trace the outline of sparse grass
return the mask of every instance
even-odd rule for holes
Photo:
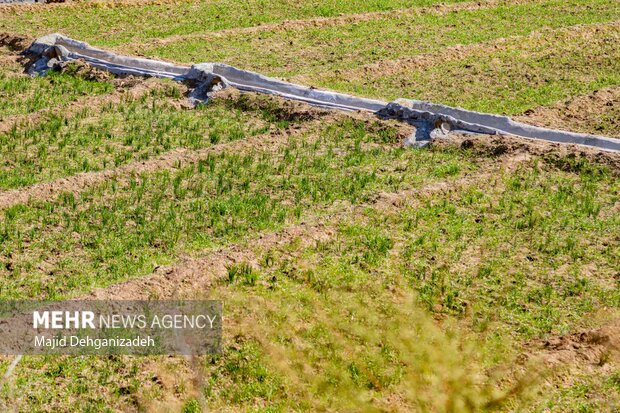
[[[41,10],[12,8],[8,10],[0,9],[0,30],[31,35],[41,35],[53,32],[58,32],[101,45],[110,46],[122,44],[138,39],[160,38],[173,35],[212,31],[240,27],[247,27],[293,19],[336,16],[342,13],[354,13],[391,10],[408,7],[427,6],[439,3],[457,3],[464,0],[372,0],[368,1],[322,0],[311,3],[287,0],[254,0],[243,2],[231,0],[217,0],[206,2],[187,2],[156,4],[115,5],[110,2],[106,4],[81,4],[64,7],[45,8]]]
[[[87,103],[72,113],[46,113],[33,125],[14,124],[6,133],[0,133],[0,154],[5,161],[5,166],[0,169],[0,188],[5,189],[20,187],[79,173],[97,171],[117,167],[132,161],[145,160],[177,148],[201,149],[215,144],[229,142],[266,132],[272,121],[232,107],[223,101],[191,110],[177,106],[184,98],[174,84],[166,88],[153,90],[137,98],[127,97],[93,108]]]
[[[581,174],[566,173],[531,162],[515,172],[499,173],[496,181],[473,181],[462,190],[404,198],[404,203],[387,209],[380,203],[326,224],[337,229],[329,240],[317,241],[304,248],[296,239],[268,250],[252,247],[262,265],[251,270],[262,274],[257,285],[219,283],[209,293],[225,298],[229,309],[230,341],[222,356],[207,358],[205,368],[210,379],[203,392],[211,408],[224,411],[248,411],[258,403],[264,411],[317,410],[328,408],[351,411],[396,410],[479,411],[516,384],[514,380],[469,382],[487,362],[495,366],[513,362],[519,343],[585,323],[593,307],[617,307],[620,300],[614,276],[618,263],[617,247],[588,241],[609,238],[619,231],[620,220],[591,206],[593,196],[605,210],[618,201],[618,181],[596,167],[583,169]],[[578,405],[602,406],[602,400],[580,402],[581,394],[570,394],[565,400],[550,402],[561,406]],[[411,303],[415,301],[443,320],[439,336],[429,319]],[[475,342],[454,330],[449,318],[469,326],[477,338]],[[524,203],[532,206],[541,219],[533,221],[524,218]],[[559,231],[567,231],[566,237],[582,241],[566,243]],[[604,385],[614,387],[614,376],[607,378]],[[534,376],[527,378],[530,387],[536,384]],[[259,313],[262,323],[252,322]],[[552,294],[537,294],[547,289]]]
[[[517,114],[538,106],[548,105],[571,96],[588,93],[609,86],[620,84],[618,44],[620,40],[620,29],[617,23],[595,27],[586,26],[570,29],[543,32],[533,37],[511,39],[504,42],[494,51],[482,49],[462,58],[444,60],[440,59],[434,64],[417,68],[404,66],[385,74],[378,70],[372,72],[348,73],[347,80],[335,74],[325,74],[316,79],[319,85],[362,95],[392,98],[404,97],[426,100],[464,107],[469,109],[495,113]]]
[[[582,413],[589,413],[609,411],[613,411],[620,403],[620,392],[618,388],[614,383],[614,377],[617,377],[617,372],[611,373],[598,372],[587,374],[579,372],[575,372],[570,385],[553,393],[549,399],[536,403],[535,409],[556,413],[570,411]]]
[[[28,367],[33,369],[38,374],[26,375],[17,378],[15,385],[19,387],[32,388],[29,400],[22,400],[22,396],[18,394],[11,394],[11,400],[1,400],[0,405],[5,412],[16,406],[23,405],[30,411],[71,411],[74,406],[69,402],[70,398],[80,398],[81,402],[80,411],[87,412],[112,412],[121,407],[127,408],[131,403],[130,396],[138,390],[149,386],[152,377],[144,377],[141,371],[141,361],[138,357],[133,359],[126,357],[112,356],[108,357],[32,357],[27,360]],[[12,390],[5,383],[1,391],[5,395]],[[106,391],[102,392],[103,387]]]
[[[554,0],[518,5],[504,5],[476,10],[445,13],[407,14],[337,26],[263,30],[258,33],[215,35],[206,34],[198,38],[179,39],[163,45],[155,44],[124,45],[119,49],[134,53],[139,52],[148,56],[188,63],[204,61],[219,61],[272,76],[286,77],[324,73],[347,79],[349,70],[385,60],[411,57],[424,53],[439,52],[446,47],[457,45],[470,45],[511,36],[525,35],[544,28],[556,28],[590,23],[614,21],[620,17],[620,7],[606,0],[582,0],[560,1]],[[382,83],[369,84],[376,96],[391,96],[376,87]]]
[[[602,89],[590,95],[579,96],[526,112],[516,119],[542,126],[579,132],[592,133],[610,137],[620,138],[620,86],[614,86],[609,88]]]
[[[418,308],[402,280],[388,278],[382,269],[391,247],[388,233],[355,223],[340,229],[337,239],[327,244],[303,248],[294,240],[271,251],[275,258],[270,267],[261,267],[260,271],[270,276],[252,284],[242,283],[230,284],[227,279],[213,287],[213,292],[227,301],[230,339],[222,355],[204,357],[202,362],[207,382],[202,392],[212,409],[219,411],[250,411],[257,404],[265,411],[314,411],[328,407],[366,412],[373,407],[430,408],[448,404],[459,410],[480,406],[494,397],[492,383],[474,382],[472,373],[478,374],[481,368],[472,342],[455,330],[445,334]],[[85,387],[79,393],[72,387],[66,388],[67,394],[79,397],[101,391],[94,400],[106,400],[109,406],[128,406],[137,401],[146,402],[144,394],[157,395],[157,391],[170,391],[170,383],[135,378],[139,386],[119,394],[101,378],[116,365],[115,360],[98,359],[92,368],[77,367],[89,380],[84,380]],[[19,372],[30,372],[18,385],[28,388],[32,398],[28,402],[35,410],[56,397],[42,390],[53,384],[47,380],[34,380],[42,360],[26,358]],[[61,382],[72,374],[67,359],[46,360],[46,371],[63,371]],[[365,295],[345,284],[340,273],[341,268],[347,271],[346,278],[358,278]],[[351,272],[348,265],[358,257],[376,255],[378,261],[364,260],[369,267],[355,265]],[[257,272],[245,262],[235,266],[235,273]],[[152,371],[136,367],[134,376],[148,378]],[[187,372],[180,360],[175,360],[176,371]],[[304,263],[316,261],[311,271],[315,278],[304,267]],[[448,386],[439,397],[435,390],[437,385]],[[389,394],[398,394],[400,401],[394,406]],[[181,399],[185,397],[189,389],[178,386]],[[258,314],[261,323],[247,323]],[[323,290],[313,280],[324,280]],[[378,272],[369,277],[365,271],[370,269]],[[392,294],[396,288],[405,296]],[[159,359],[160,365],[171,362]]]
[[[352,210],[345,209],[325,222],[330,237],[306,245],[295,237],[266,250],[257,242],[241,243],[258,258],[258,265],[243,261],[229,266],[226,275],[212,284],[208,294],[225,300],[227,311],[226,344],[222,355],[205,357],[201,363],[207,381],[201,391],[210,408],[219,411],[253,411],[258,404],[262,411],[314,411],[328,408],[351,411],[396,410],[480,411],[518,385],[509,368],[528,338],[562,333],[571,327],[588,324],[588,315],[598,307],[617,307],[620,301],[614,276],[619,261],[617,245],[599,241],[613,238],[620,228],[620,220],[606,211],[619,200],[618,181],[596,165],[586,164],[580,173],[562,172],[540,160],[527,161],[516,171],[501,171],[495,180],[474,179],[459,190],[408,196],[387,208],[382,201]],[[550,393],[547,406],[559,411],[568,406],[602,407],[604,399],[591,399],[603,389],[616,398],[617,377],[609,374],[598,382],[585,375],[586,388],[573,386]],[[163,385],[144,382],[132,390],[134,396],[120,399],[101,386],[111,403],[127,403],[164,390]],[[525,387],[497,406],[511,410],[523,391],[536,390]],[[26,360],[21,374],[32,373],[37,361]],[[485,365],[505,373],[487,376]],[[182,401],[192,392],[187,388],[179,396]],[[533,375],[527,379],[528,387],[537,384]],[[185,371],[181,361],[169,361]],[[194,406],[191,398],[185,406]]]
[[[237,281],[241,281],[247,285],[255,285],[257,280],[259,279],[259,274],[254,270],[250,264],[243,262],[245,263],[235,264],[227,267],[228,281],[231,285]]]
[[[261,411],[318,411],[331,408],[338,411],[431,410],[449,405],[459,412],[481,407],[493,397],[494,383],[473,383],[472,377],[481,366],[471,343],[463,337],[449,336],[433,325],[427,314],[418,313],[411,296],[397,287],[399,280],[386,281],[401,293],[399,299],[385,288],[386,279],[379,274],[363,278],[364,295],[349,287],[318,289],[311,276],[299,267],[309,261],[292,259],[280,261],[268,275],[274,280],[254,287],[240,286],[231,291],[228,287],[215,289],[229,302],[231,340],[221,356],[207,357],[203,367],[208,381],[203,393],[211,408],[220,411],[252,411],[252,406],[261,405]],[[330,259],[347,267],[347,261],[363,251],[343,240],[341,245],[352,255],[342,256],[323,253],[306,258],[320,260],[308,270],[328,284],[337,283],[341,276]],[[261,323],[247,322],[257,314],[261,314]],[[447,390],[440,395],[432,389],[443,385]],[[440,354],[435,346],[452,349]],[[388,395],[397,395],[396,401]]]
[[[111,83],[84,80],[70,75],[52,72],[49,76],[32,78],[25,76],[16,76],[8,71],[0,70],[0,121],[5,121],[11,115],[29,114],[52,106],[61,107],[86,95],[95,96],[110,92],[113,88]],[[13,71],[18,67],[13,66]]]
[[[241,154],[226,153],[210,156],[189,167],[132,177],[127,181],[111,180],[76,196],[71,193],[62,194],[56,201],[14,206],[4,211],[1,222],[3,275],[0,297],[52,297],[57,298],[150,272],[155,265],[168,262],[183,251],[209,247],[235,241],[249,232],[278,228],[299,218],[304,211],[341,200],[362,202],[377,189],[392,191],[433,179],[434,172],[445,162],[458,162],[461,171],[474,167],[467,160],[452,153],[429,153],[373,144],[374,140],[384,141],[385,135],[368,133],[362,123],[330,124],[317,131],[319,137],[292,139],[275,153],[251,150]]]
[[[192,151],[286,128],[286,132],[264,145],[223,145],[221,151],[172,168],[116,178],[44,201],[34,199],[0,211],[0,298],[67,298],[154,272],[153,268],[228,248],[247,258],[228,265],[220,278],[210,278],[209,291],[187,291],[188,298],[207,297],[225,300],[226,315],[223,354],[193,360],[165,357],[24,357],[11,380],[0,388],[1,411],[14,406],[23,411],[202,411],[204,399],[211,411],[249,412],[308,411],[599,411],[620,402],[620,382],[615,361],[547,373],[542,384],[519,360],[533,341],[598,326],[620,306],[619,179],[609,169],[578,157],[548,157],[517,160],[443,147],[420,150],[401,149],[394,129],[340,117],[289,116],[275,101],[231,100],[189,110],[178,105],[184,98],[174,85],[92,108],[78,100],[110,94],[113,82],[91,81],[66,73],[31,79],[18,75],[19,66],[10,60],[0,71],[0,120],[17,123],[0,134],[0,189],[18,188],[83,172],[110,169],[180,148]],[[620,83],[618,4],[603,0],[545,0],[449,13],[434,11],[315,27],[258,30],[255,35],[208,32],[293,19],[431,5],[437,1],[312,2],[220,0],[142,5],[71,4],[56,7],[0,9],[0,29],[35,35],[56,31],[99,45],[182,61],[219,60],[365,96],[422,98],[484,111],[514,113]],[[263,234],[305,227],[309,221],[323,234],[312,242],[292,235],[266,249]],[[588,131],[597,132],[615,113],[614,107],[581,122]],[[151,40],[178,35],[174,41],[160,44]]]
[[[134,38],[138,43],[132,45],[118,36],[107,36],[94,43],[104,45],[110,41],[118,42],[119,50],[189,63],[200,61],[220,61],[278,76],[287,76],[314,85],[362,95],[390,99],[401,97],[429,100],[486,112],[514,114],[619,83],[617,61],[618,25],[610,24],[597,33],[597,39],[590,36],[594,29],[580,26],[572,30],[556,30],[568,26],[612,22],[618,19],[620,10],[615,3],[607,0],[572,0],[568,2],[551,0],[517,5],[497,5],[493,7],[447,13],[406,14],[400,17],[379,18],[345,25],[281,30],[263,30],[256,34],[209,35],[204,25],[196,26],[182,20],[188,26],[173,32],[154,32],[143,39],[181,34],[205,33],[205,38],[180,38],[164,45],[141,43],[140,36]],[[471,45],[472,50],[446,58],[442,56],[442,48],[459,45]],[[365,6],[358,5],[346,6],[344,12],[351,8],[385,9],[390,7],[373,3]],[[511,40],[497,42],[497,51],[491,47],[475,49],[481,42],[492,42],[507,37]],[[137,9],[133,7],[96,9],[105,14]],[[423,53],[432,53],[413,67],[408,61]],[[67,34],[90,40],[87,34],[68,31]],[[200,7],[186,3],[168,8]],[[541,35],[520,38],[534,31],[542,31]],[[326,15],[333,15],[343,4],[338,4]],[[261,12],[268,13],[270,5],[268,1]],[[129,19],[128,15],[119,15],[114,19]],[[191,16],[200,16],[200,11],[193,10]],[[143,6],[143,10],[165,6]],[[385,66],[385,61],[397,60]],[[456,78],[469,80],[455,82]],[[296,6],[289,11],[295,14]]]
[[[420,298],[430,311],[469,316],[472,328],[484,332],[493,325],[501,325],[505,334],[519,334],[527,338],[566,333],[587,314],[601,307],[618,307],[620,300],[614,275],[619,262],[618,250],[611,241],[620,227],[619,217],[602,213],[616,203],[620,194],[617,180],[595,172],[582,174],[578,176],[528,169],[500,178],[490,187],[471,188],[446,198],[436,196],[425,199],[422,204],[395,217],[393,222],[407,230],[402,256],[402,271],[419,293]],[[385,214],[376,217],[385,225]],[[605,240],[600,243],[591,243],[592,239]]]

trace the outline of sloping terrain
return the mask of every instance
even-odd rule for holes
[[[402,147],[413,127],[362,113],[339,113],[266,96],[223,91],[207,105],[189,106],[184,84],[154,79],[120,78],[75,63],[40,79],[25,76],[18,52],[35,36],[56,31],[119,51],[182,62],[221,61],[314,85],[370,96],[428,99],[473,109],[518,115],[519,121],[620,138],[618,118],[619,4],[614,1],[491,1],[438,3],[433,1],[302,2],[274,1],[242,3],[220,0],[212,2],[74,2],[0,9],[0,54],[0,298],[91,298],[104,299],[211,298],[225,301],[223,354],[190,359],[179,357],[24,357],[0,388],[0,401],[5,411],[483,411],[606,411],[620,404],[619,346],[620,266],[620,154],[498,136],[451,136],[419,151]],[[3,372],[13,359],[2,357]]]

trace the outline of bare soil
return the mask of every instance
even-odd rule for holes
[[[586,133],[595,131],[606,136],[620,138],[620,87],[612,87],[597,91],[591,94],[583,96],[577,96],[550,106],[541,107],[527,111],[521,115],[514,117],[515,120],[534,125]]]
[[[110,72],[99,69],[92,66],[80,59],[72,61],[60,63],[59,70],[61,71],[86,80],[103,82],[101,81],[107,81],[113,79],[114,77]]]
[[[534,156],[542,158],[548,164],[563,170],[572,171],[582,166],[584,162],[608,166],[610,173],[620,177],[620,153],[597,150],[598,149],[577,145],[569,145],[523,138],[506,135],[476,135],[452,134],[446,139],[436,139],[431,144],[437,146],[458,146],[480,156],[499,157],[507,154],[518,155],[523,158]]]
[[[4,32],[0,32],[0,47],[4,46],[5,47],[12,51],[21,51],[27,48],[31,44],[34,39],[24,35],[18,35]]]
[[[616,319],[608,324],[599,328],[581,331],[574,333],[558,337],[553,337],[548,339],[535,342],[533,346],[538,347],[539,354],[544,362],[549,365],[573,363],[582,363],[591,364],[597,366],[602,366],[608,363],[617,362],[620,349],[620,319]]]

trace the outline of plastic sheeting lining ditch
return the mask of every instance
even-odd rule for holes
[[[124,56],[92,47],[86,43],[65,37],[59,34],[50,34],[36,40],[25,52],[40,57],[29,69],[30,74],[42,74],[62,61],[81,59],[93,66],[120,75],[150,76],[195,82],[197,86],[190,94],[190,99],[194,101],[207,101],[212,92],[230,86],[242,91],[272,94],[326,108],[352,111],[356,110],[369,111],[381,116],[400,120],[413,124],[418,132],[407,141],[409,145],[423,146],[433,137],[444,135],[451,131],[481,134],[503,134],[568,144],[584,145],[610,151],[620,151],[620,141],[607,137],[549,129],[516,122],[508,117],[471,111],[422,101],[402,99],[391,102],[357,97],[341,93],[311,88],[282,81],[220,63],[203,63],[186,66],[148,59]]]

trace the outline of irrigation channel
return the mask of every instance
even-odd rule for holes
[[[620,140],[601,136],[549,129],[516,122],[505,116],[477,112],[418,100],[400,99],[392,102],[363,98],[336,92],[317,89],[282,81],[220,63],[202,63],[186,66],[148,59],[124,56],[93,47],[84,42],[78,41],[59,34],[50,34],[35,40],[25,53],[35,55],[36,61],[28,70],[31,75],[42,75],[60,62],[80,59],[95,67],[119,75],[129,75],[166,78],[190,82],[195,85],[189,97],[194,103],[207,101],[213,92],[228,87],[234,87],[241,91],[272,94],[326,108],[350,111],[358,110],[371,112],[383,118],[397,119],[416,126],[416,132],[406,144],[422,147],[435,137],[444,136],[452,131],[477,134],[500,134],[567,144],[583,145],[609,151],[620,151]]]

